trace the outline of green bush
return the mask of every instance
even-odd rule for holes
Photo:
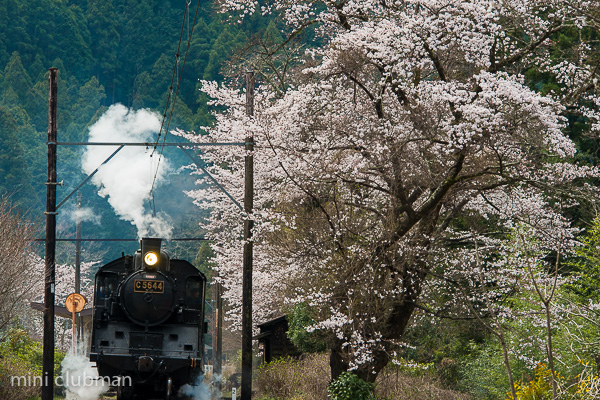
[[[327,350],[326,343],[321,333],[317,331],[308,333],[306,328],[314,324],[313,311],[306,303],[300,303],[295,305],[288,313],[288,337],[299,350],[305,353],[325,352]]]
[[[460,389],[473,395],[475,399],[482,400],[494,400],[503,399],[508,391],[510,391],[510,387],[501,349],[497,341],[490,340],[482,344],[471,343],[471,354],[462,360],[460,366]],[[513,372],[513,376],[520,376],[528,372],[521,361],[511,359],[511,367]]]
[[[42,376],[42,371],[43,349],[41,344],[30,338],[28,334],[25,330],[18,328],[12,328],[0,337],[0,399],[23,400],[37,395],[41,392],[40,379]],[[54,359],[54,376],[60,376],[61,364],[65,354],[55,350]],[[63,394],[63,388],[57,386],[55,389],[55,394],[59,395]],[[12,377],[24,377],[25,381],[21,380],[21,386],[18,379]]]
[[[515,383],[517,399],[520,400],[552,400],[552,387],[550,382],[551,378],[551,371],[547,368],[545,364],[541,363],[535,368],[535,377],[528,382],[524,382],[518,381]],[[507,400],[514,400],[511,393],[507,393]]]
[[[328,390],[331,400],[370,400],[375,398],[372,393],[373,389],[373,384],[364,381],[354,374],[347,372],[343,372],[338,378],[329,385]]]

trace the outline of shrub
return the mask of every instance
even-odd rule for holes
[[[314,324],[313,311],[309,306],[304,303],[298,303],[288,313],[288,337],[299,350],[305,353],[318,353],[326,351],[326,343],[319,331],[311,332],[309,333],[306,328]]]
[[[0,399],[23,400],[39,395],[41,391],[40,380],[42,376],[42,368],[43,350],[41,344],[30,338],[25,330],[17,328],[13,328],[0,338]],[[54,376],[59,376],[61,367],[60,365],[64,357],[64,353],[55,350],[54,359]],[[59,386],[55,386],[55,394],[59,395],[63,394],[63,388]],[[25,381],[16,379],[11,377],[20,377],[25,378]]]
[[[462,390],[472,394],[474,398],[481,400],[496,400],[505,398],[510,386],[502,357],[502,351],[497,341],[487,341],[482,344],[471,343],[471,354],[467,357],[463,358],[460,363],[460,375],[461,377],[459,387]],[[513,371],[513,376],[525,376],[528,372],[523,363],[513,358],[511,361],[511,367]]]
[[[528,382],[516,382],[515,385],[517,400],[550,400],[552,397],[552,388],[550,382],[551,371],[547,368],[545,364],[541,363],[535,368],[535,378]],[[515,400],[509,392],[507,395],[507,400]]]
[[[373,390],[373,384],[364,381],[356,375],[349,372],[343,372],[338,378],[329,385],[328,390],[331,400],[369,400],[374,399],[372,392]]]
[[[39,383],[33,378],[41,377],[42,373],[41,369],[42,351],[41,346],[30,338],[25,331],[18,329],[12,329],[3,337],[0,343],[0,398],[5,399],[20,400],[24,400],[36,395],[40,394],[41,390]],[[18,377],[26,378],[25,382],[19,382]]]
[[[8,357],[4,357],[0,359],[0,398],[4,399],[19,400],[25,400],[41,394],[41,386],[34,384],[30,384],[33,380],[34,375],[32,375],[29,364],[17,358]],[[30,381],[20,382],[18,379],[13,382],[13,377],[29,377]]]

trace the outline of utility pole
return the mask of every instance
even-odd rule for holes
[[[54,387],[54,314],[55,292],[55,254],[56,232],[56,190],[57,180],[56,161],[57,155],[56,151],[57,133],[57,80],[58,70],[50,67],[49,74],[49,104],[48,127],[47,162],[47,175],[46,224],[45,249],[45,261],[43,335],[43,367],[42,390],[42,400],[52,400]]]
[[[252,231],[254,223],[252,215],[253,205],[253,161],[254,139],[251,133],[246,139],[245,176],[244,211],[246,215],[246,219],[244,225],[244,238],[242,282],[242,366],[241,393],[241,400],[251,400],[252,380],[252,268],[253,252]],[[249,117],[253,116],[254,112],[254,75],[251,71],[246,74],[246,112]]]
[[[222,339],[223,319],[223,315],[221,290],[221,282],[215,282],[213,286],[214,308],[215,314],[214,318],[215,324],[215,330],[213,344],[213,353],[214,357],[213,370],[214,376],[219,377],[216,381],[219,389],[221,389],[222,383]]]
[[[81,215],[82,197],[81,192],[78,192],[77,205],[77,209],[78,211],[76,219],[76,238],[75,261],[75,293],[80,293],[81,287],[81,277],[80,279],[81,266]],[[78,343],[82,338],[82,331],[80,313],[76,313],[75,320],[76,326],[75,331],[77,336],[74,340],[74,343]]]

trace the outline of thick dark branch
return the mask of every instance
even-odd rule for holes
[[[349,73],[345,72],[343,73],[354,83],[360,87],[374,104],[375,108],[378,118],[383,118],[383,111],[381,98],[377,98],[357,79]]]
[[[586,92],[595,88],[594,79],[597,77],[600,66],[600,60],[594,68],[590,73],[585,82],[578,89],[567,95],[566,95],[562,101],[562,104],[567,107],[572,107],[580,100],[582,95]]]
[[[429,46],[425,40],[423,38],[423,46],[432,61],[433,62],[439,77],[442,81],[447,81],[447,79],[445,71],[438,56],[437,56]]]
[[[423,40],[423,46],[433,63],[440,79],[445,82],[447,82],[447,77],[446,72],[439,58],[433,51],[429,46],[425,40]],[[452,102],[448,102],[451,111],[454,117],[455,122],[459,122],[462,118],[462,113],[456,110],[455,104]]]
[[[409,220],[414,218],[414,210],[410,201],[409,201],[406,188],[404,186],[402,178],[402,172],[400,168],[399,169],[400,161],[393,161],[393,171],[394,173],[393,184],[391,185],[391,189],[394,196],[400,201],[401,207],[394,207],[394,218],[397,219],[401,218],[402,213],[406,213]],[[396,157],[400,157],[397,154]]]
[[[508,58],[496,63],[491,64],[488,71],[492,73],[496,72],[507,66],[519,61],[525,57],[530,54],[536,49],[547,39],[553,34],[561,30],[564,26],[560,21],[556,20],[550,25],[549,29],[536,40],[531,42],[526,46],[519,51]],[[495,53],[495,45],[491,48]],[[490,53],[490,59],[492,56]]]
[[[490,49],[490,53],[489,57],[490,63],[490,69],[491,69],[495,68],[496,64],[496,49],[498,41],[497,37],[495,37],[491,48]]]
[[[334,5],[337,11],[337,15],[339,19],[339,23],[344,29],[349,30],[351,29],[351,25],[348,21],[347,15],[342,12],[343,9],[346,4],[346,0],[340,2]]]
[[[414,203],[424,192],[426,190],[422,187],[418,187],[414,189],[413,190],[409,195],[408,200],[410,203]]]
[[[446,230],[449,226],[450,224],[459,214],[468,203],[471,199],[470,197],[467,197],[462,200],[454,207],[453,208],[451,212],[447,214],[440,225],[440,227],[438,231],[442,232]]]
[[[459,153],[457,159],[453,166],[449,170],[446,178],[443,183],[434,190],[430,196],[421,207],[417,214],[419,219],[427,214],[438,205],[447,193],[450,188],[457,182],[457,178],[463,168],[465,157],[464,153]]]
[[[390,85],[392,91],[396,96],[401,105],[408,105],[409,101],[405,91],[400,86],[397,82],[401,80],[395,80],[394,78],[396,74],[392,73],[387,76],[385,83]],[[386,76],[385,68],[377,64],[376,66],[382,76]]]

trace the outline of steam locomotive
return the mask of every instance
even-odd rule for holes
[[[206,277],[187,261],[172,259],[161,249],[161,239],[144,238],[138,251],[133,256],[125,255],[101,267],[95,277],[93,319],[90,360],[96,363],[99,375],[104,379],[109,378],[111,382],[120,382],[117,391],[117,400],[160,398],[174,398],[180,386],[193,383],[202,373],[205,325],[204,318],[204,304]]]

